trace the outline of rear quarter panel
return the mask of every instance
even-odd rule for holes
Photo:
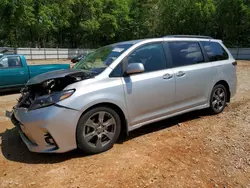
[[[233,57],[229,50],[226,47],[221,40],[217,40],[213,42],[217,42],[225,49],[229,56],[228,59],[224,60],[211,62],[211,63],[213,67],[216,71],[216,73],[213,79],[213,85],[210,89],[209,95],[212,91],[214,85],[220,81],[225,81],[228,83],[231,96],[232,98],[236,93],[237,83],[236,66],[235,67],[232,63],[236,61]]]
[[[235,60],[230,58],[230,59],[222,61],[212,62],[213,65],[216,69],[217,70],[217,74],[215,78],[214,83],[215,84],[220,81],[223,80],[227,82],[229,86],[231,97],[232,97],[236,94],[237,80],[236,71],[236,67],[232,64]]]

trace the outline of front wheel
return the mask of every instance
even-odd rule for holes
[[[223,85],[219,84],[215,86],[212,91],[210,98],[210,107],[209,109],[212,114],[216,114],[221,113],[224,109],[226,105],[227,99],[228,94],[226,89]]]
[[[95,154],[103,152],[111,148],[112,148],[113,145],[117,140],[119,136],[121,128],[121,121],[119,116],[115,111],[110,108],[106,107],[98,107],[90,110],[85,113],[80,119],[77,127],[77,131],[76,133],[78,148],[79,148],[85,152],[91,154]]]

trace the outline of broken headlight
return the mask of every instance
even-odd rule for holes
[[[69,97],[73,94],[75,90],[66,90],[68,91],[56,92],[49,95],[42,96],[38,98],[37,97],[31,105],[29,109],[30,110],[34,110],[40,108],[46,107],[57,103],[58,102],[63,100]]]

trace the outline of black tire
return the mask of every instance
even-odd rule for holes
[[[86,153],[91,154],[95,154],[103,152],[112,148],[114,144],[117,140],[120,134],[121,128],[121,121],[119,115],[112,109],[108,107],[102,106],[104,107],[97,107],[90,110],[83,114],[79,120],[77,127],[76,133],[76,137],[78,148],[85,152]],[[106,126],[106,128],[104,131],[104,120],[105,118],[113,122],[115,122],[114,124],[110,123],[110,127]],[[102,113],[106,113],[105,114],[103,118],[102,124],[101,126],[99,120],[101,112]],[[112,139],[109,139],[110,135],[113,135]],[[105,141],[106,139],[106,143],[102,143],[103,139]],[[86,140],[91,137],[90,141],[86,141]],[[86,125],[87,121],[92,123],[87,123],[90,125]],[[89,130],[91,130],[87,134],[85,132]],[[100,143],[100,139],[101,141],[101,145],[96,143]],[[110,133],[107,129],[111,130]],[[92,126],[96,127],[98,128],[93,128]],[[112,125],[112,130],[110,128]],[[109,137],[107,136],[105,135],[109,135]],[[109,118],[112,117],[113,119]]]
[[[227,101],[228,93],[224,85],[220,84],[216,85],[215,85],[211,93],[210,98],[210,103],[209,112],[212,114],[218,114],[222,112],[223,112],[224,109],[226,105]],[[217,92],[219,91],[224,92],[224,96],[223,97],[219,97],[218,93]],[[215,102],[218,101],[217,103]]]

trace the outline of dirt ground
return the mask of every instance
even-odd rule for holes
[[[124,140],[119,141],[112,149],[104,153],[92,156],[87,156],[78,150],[63,154],[38,154],[29,152],[8,119],[4,118],[4,111],[13,107],[19,94],[13,94],[0,96],[0,135],[1,139],[0,166],[0,187],[68,187],[72,188],[85,187],[159,187],[163,188],[176,187],[219,187],[224,188],[233,187],[250,187],[250,62],[243,61],[239,61],[237,70],[238,78],[238,90],[236,95],[223,113],[215,116],[209,116],[203,111],[197,111],[156,123],[148,125],[132,132],[129,137]]]

